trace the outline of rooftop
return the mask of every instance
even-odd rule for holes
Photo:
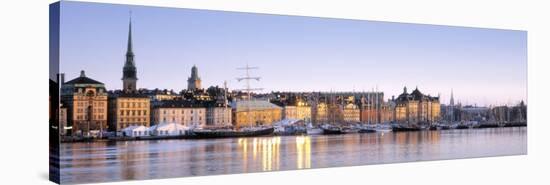
[[[237,112],[241,111],[254,110],[259,110],[278,109],[282,109],[282,108],[276,105],[264,100],[237,100],[239,101],[235,101],[231,102],[231,107],[233,107]]]

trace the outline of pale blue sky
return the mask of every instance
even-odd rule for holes
[[[261,68],[252,73],[263,78],[253,86],[265,88],[265,92],[273,90],[298,91],[354,91],[371,90],[377,86],[389,98],[402,92],[405,85],[412,91],[417,85],[423,93],[434,95],[441,93],[442,101],[446,103],[453,87],[456,99],[465,103],[481,105],[511,103],[527,98],[527,32],[521,31],[457,27],[304,17],[198,10],[74,2],[63,2],[61,6],[61,72],[65,73],[67,80],[77,77],[83,68],[89,77],[104,82],[108,89],[121,89],[122,69],[127,42],[129,10],[132,9],[134,51],[138,74],[138,87],[180,90],[186,88],[191,66],[197,65],[204,86],[221,85],[226,79],[231,89],[243,88],[235,79],[243,73],[235,68],[249,64]]]

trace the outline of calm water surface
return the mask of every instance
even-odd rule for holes
[[[315,168],[372,164],[463,158],[510,155],[527,154],[527,127],[520,128],[498,128],[457,130],[387,133],[373,133],[338,135],[293,136],[192,140],[123,141],[117,142],[65,143],[61,144],[61,183],[81,183],[162,178],[207,175]]]

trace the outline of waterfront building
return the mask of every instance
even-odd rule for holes
[[[347,103],[346,105],[342,106],[343,108],[343,121],[349,123],[359,123],[360,121],[360,110],[358,106],[356,104],[352,103]]]
[[[289,119],[302,120],[305,122],[311,122],[311,111],[312,107],[308,105],[308,103],[302,100],[297,100],[290,103],[292,104],[289,105],[285,105],[283,108],[283,118],[285,119]]]
[[[490,110],[490,109],[486,107],[469,106],[465,106],[460,109],[460,115],[461,121],[476,121],[478,122],[487,121],[489,116]]]
[[[188,79],[188,86],[187,90],[193,91],[198,89],[202,89],[201,84],[201,80],[198,74],[198,70],[196,66],[194,64],[191,70],[191,75]]]
[[[379,110],[380,118],[380,122],[378,123],[388,123],[394,120],[394,115],[395,105],[393,104],[394,103],[389,101],[382,104]]]
[[[331,100],[328,104],[327,107],[327,122],[333,124],[339,124],[343,122],[344,120],[344,111],[341,105],[336,103],[333,97]]]
[[[312,106],[306,101],[308,94],[304,93],[286,92],[274,92],[267,95],[267,97],[270,101],[272,103],[283,108],[283,119],[302,120],[305,122],[312,122]]]
[[[312,118],[311,113],[312,107],[306,102],[302,100],[301,100],[296,103],[296,119],[303,120],[306,122],[311,122]]]
[[[527,107],[523,101],[520,102],[520,103],[514,106],[507,106],[507,105],[492,107],[490,110],[489,115],[489,119],[492,123],[493,122],[501,124],[503,123],[518,122],[526,122],[527,120]]]
[[[488,117],[489,121],[489,122],[501,124],[514,122],[516,123],[521,122],[519,123],[524,122],[526,123],[527,119],[527,107],[523,101],[520,102],[520,103],[514,106],[503,105],[501,106],[497,106],[490,108]]]
[[[357,103],[359,106],[361,112],[360,119],[360,123],[373,124],[384,123],[389,122],[393,120],[393,115],[394,107],[392,107],[392,103],[389,99],[386,103],[384,100],[384,92],[377,92],[373,91],[368,93],[363,93],[360,97],[359,101]]]
[[[111,131],[120,132],[124,128],[131,126],[141,126],[150,127],[150,98],[146,95],[139,92],[133,91],[117,91],[109,93],[109,122]]]
[[[510,109],[508,106],[496,106],[491,109],[491,113],[490,119],[492,122],[499,123],[505,123],[511,120]]]
[[[227,127],[232,126],[232,112],[231,108],[222,104],[216,104],[214,105],[209,105],[206,109],[206,127]]]
[[[325,102],[320,102],[315,106],[314,113],[314,123],[320,124],[327,123],[328,123],[329,119],[328,118],[328,104]]]
[[[182,100],[175,100],[173,101],[163,101],[158,105],[153,108],[153,120],[154,124],[173,123],[188,127],[201,128],[206,126],[206,114],[207,110],[203,104],[192,101]]]
[[[286,105],[287,106],[283,106],[283,119],[296,119],[297,115],[297,108],[296,106]]]
[[[271,125],[275,122],[282,120],[282,108],[278,106],[267,101],[261,100],[239,100],[237,101],[233,101],[231,106],[232,108],[233,115],[232,117],[234,126],[239,127],[254,126],[267,125]]]
[[[387,118],[387,114],[392,114],[388,110],[390,104],[383,102],[383,92],[373,92],[362,96],[359,102],[360,110],[360,122],[370,124],[382,123],[386,121],[385,118]]]
[[[61,103],[67,107],[67,126],[72,129],[66,133],[69,135],[78,136],[102,136],[103,132],[108,129],[107,120],[107,93],[104,84],[100,82],[87,77],[86,78],[85,71],[82,71],[79,77],[65,83],[63,83],[61,90]]]
[[[228,104],[228,98],[229,94],[225,82],[224,83],[224,89],[217,86],[213,86],[209,87],[206,91],[210,97],[206,104],[207,109],[206,110],[206,127],[232,127],[232,111]]]
[[[404,87],[404,91],[395,101],[396,105],[395,112],[395,119],[398,123],[415,124],[431,124],[439,120],[440,116],[440,108],[439,97],[434,97],[422,94],[417,87],[411,94],[407,93],[407,89],[408,88]]]
[[[512,121],[521,122],[526,122],[527,118],[527,107],[523,100],[518,104],[518,105],[513,107],[512,117]]]

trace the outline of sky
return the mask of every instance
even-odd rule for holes
[[[512,104],[527,98],[527,31],[491,29],[339,19],[186,9],[120,5],[64,1],[61,5],[60,50],[60,71],[65,74],[66,81],[78,77],[81,70],[85,70],[87,76],[104,83],[109,90],[122,89],[122,68],[124,64],[127,44],[129,19],[131,10],[133,46],[138,74],[138,88],[183,90],[187,87],[187,78],[191,75],[191,66],[196,65],[204,87],[222,85],[226,80],[230,89],[242,89],[245,84],[235,79],[244,75],[244,71],[236,69],[248,65],[260,68],[250,71],[252,76],[261,76],[261,81],[250,82],[254,88],[264,88],[263,92],[280,91],[383,91],[386,99],[402,94],[404,85],[411,91],[417,87],[421,92],[434,96],[440,95],[442,103],[448,103],[453,89],[455,102],[482,106],[491,105]]]

